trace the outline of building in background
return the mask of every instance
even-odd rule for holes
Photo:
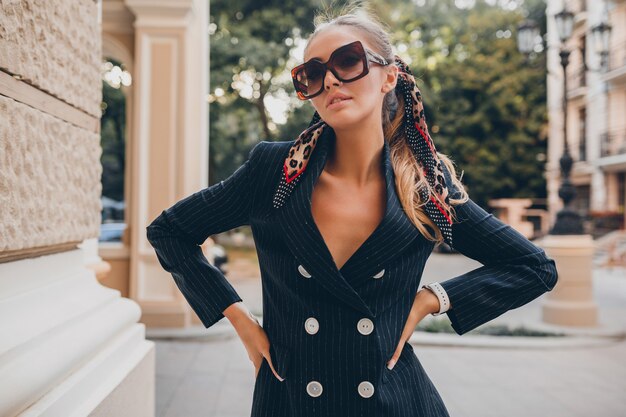
[[[547,177],[550,218],[554,219],[562,206],[558,191],[561,182],[559,160],[563,152],[563,74],[559,56],[560,43],[556,28],[554,16],[565,7],[574,14],[573,32],[566,45],[571,52],[567,69],[568,84],[567,99],[567,136],[570,152],[575,162],[572,169],[571,180],[578,190],[574,205],[584,217],[587,231],[597,237],[616,229],[624,228],[626,197],[626,0],[593,1],[589,0],[549,0],[547,9],[548,17],[548,89],[549,135]],[[611,25],[606,66],[601,68],[602,59],[593,35],[593,28],[603,21]]]
[[[201,0],[67,0],[48,2],[23,0],[0,3],[0,334],[0,416],[76,415],[153,417],[155,410],[155,344],[145,339],[146,327],[185,327],[199,322],[168,273],[162,269],[145,236],[145,228],[161,211],[183,197],[206,186],[208,179],[207,95],[208,87],[208,2]],[[103,76],[113,69],[105,63],[124,64],[124,123],[117,126],[126,145],[123,163],[123,204],[102,196],[101,131]],[[103,217],[124,220],[120,242],[98,242]],[[120,234],[119,227],[103,230],[109,235]]]
[[[110,267],[110,271],[100,279],[106,285],[119,291],[139,304],[142,311],[141,322],[151,328],[183,328],[193,326],[204,327],[178,289],[170,274],[159,265],[154,250],[145,237],[145,227],[165,209],[184,197],[208,186],[208,38],[209,2],[202,0],[103,0],[101,5],[102,25],[102,57],[104,77],[114,85],[116,76],[123,81],[119,87],[124,95],[125,115],[118,115],[125,121],[114,125],[123,127],[117,135],[124,135],[123,204],[104,198],[111,215],[103,213],[103,220],[109,221],[115,218],[117,222],[102,224],[103,239],[99,244],[99,254]],[[118,238],[108,239],[104,238],[105,233]]]

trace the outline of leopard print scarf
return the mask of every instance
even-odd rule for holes
[[[399,68],[398,80],[396,87],[396,94],[403,97],[405,105],[404,125],[408,144],[418,163],[432,188],[432,193],[427,188],[420,191],[421,201],[427,201],[424,207],[427,214],[440,229],[446,242],[452,247],[452,221],[449,198],[449,191],[443,174],[442,163],[438,157],[434,143],[429,134],[424,112],[422,96],[408,65],[396,55],[395,63]],[[321,118],[316,111],[308,127],[301,133],[290,149],[283,165],[283,174],[275,194],[273,204],[275,208],[281,207],[296,185],[301,175],[305,170],[309,160],[324,130],[328,126]]]

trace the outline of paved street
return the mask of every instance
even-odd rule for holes
[[[626,417],[626,341],[604,342],[594,347],[562,347],[550,349],[468,347],[415,345],[415,352],[444,399],[452,417],[523,417],[574,417],[583,416]],[[235,334],[217,340],[213,337],[170,340],[157,340],[157,417],[249,417],[254,377],[254,369],[243,346]],[[599,309],[600,323],[614,327],[626,328],[626,274],[622,271],[595,270],[594,275],[594,293]],[[429,260],[423,281],[444,280],[481,265],[460,255],[433,254]],[[229,277],[250,309],[260,314],[261,308],[259,280],[255,278],[255,269],[234,262]],[[537,320],[543,296],[526,306],[509,312],[490,323],[502,322],[514,324]],[[229,330],[230,322],[223,320],[214,327]],[[459,341],[466,337],[456,335]]]

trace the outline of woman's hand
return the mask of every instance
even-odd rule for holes
[[[255,368],[255,380],[257,376],[264,358],[267,360],[270,367],[276,378],[281,381],[285,380],[275,370],[271,358],[269,340],[263,328],[255,316],[244,306],[242,302],[237,302],[232,304],[224,310],[223,314],[230,320],[243,343],[247,351],[249,358],[253,363]]]
[[[439,301],[436,295],[427,290],[421,289],[416,294],[412,308],[410,312],[398,345],[392,357],[387,363],[387,367],[391,370],[400,356],[405,343],[408,341],[417,326],[422,319],[429,314],[439,311]]]

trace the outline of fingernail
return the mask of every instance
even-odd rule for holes
[[[388,363],[387,367],[390,371],[394,367],[396,362],[393,360]]]

